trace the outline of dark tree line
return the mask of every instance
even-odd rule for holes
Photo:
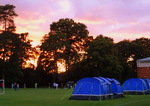
[[[72,23],[72,19],[61,19],[57,22],[55,22],[50,25],[50,32],[49,34],[44,36],[40,47],[42,52],[41,55],[42,56],[44,52],[45,54],[43,57],[43,67],[43,71],[44,69],[44,64],[45,66],[50,69],[46,69],[46,71],[50,71],[55,73],[53,76],[54,81],[67,82],[65,81],[71,80],[76,81],[84,77],[91,77],[98,76],[109,77],[117,79],[122,82],[127,79],[129,78],[136,77],[136,60],[141,58],[148,57],[150,56],[150,39],[146,38],[142,38],[136,39],[132,41],[128,40],[124,40],[117,43],[114,43],[112,38],[107,37],[102,35],[97,36],[94,40],[93,37],[86,35],[80,42],[73,36],[71,39],[67,39],[67,37],[77,33],[75,29],[74,31],[69,25]],[[68,67],[66,72],[61,74],[57,74],[57,62],[62,59],[65,60],[67,65],[68,60],[70,64],[66,66]],[[75,47],[77,46],[71,45],[72,39],[73,38],[74,42],[76,42],[75,44],[79,46],[78,49],[76,49],[72,50],[71,46]],[[68,52],[68,46],[72,52],[73,50],[72,54],[68,54],[67,49]],[[65,58],[66,54],[67,56],[72,55],[72,58]],[[53,27],[57,28],[56,29],[52,30]],[[42,64],[42,62],[38,62],[41,63],[38,65]],[[77,23],[75,24],[79,24],[81,23]],[[85,26],[84,29],[86,28]]]
[[[136,60],[142,58],[146,57],[150,57],[150,38],[138,38],[132,41],[128,40],[124,40],[117,43],[114,43],[112,38],[106,36],[100,35],[95,38],[88,35],[88,31],[86,26],[82,23],[76,22],[72,19],[67,18],[58,20],[57,22],[53,22],[50,26],[50,31],[48,34],[44,35],[41,41],[41,45],[37,47],[40,51],[32,47],[31,42],[32,42],[28,37],[28,33],[24,33],[18,34],[14,32],[16,27],[14,21],[14,17],[18,16],[14,10],[15,6],[9,4],[4,6],[0,6],[0,26],[2,26],[2,29],[0,33],[0,79],[2,78],[6,80],[6,82],[12,83],[13,82],[28,83],[29,85],[33,85],[33,83],[37,82],[42,85],[46,85],[47,83],[60,82],[66,82],[70,80],[76,81],[84,77],[94,77],[98,76],[114,78],[122,82],[127,79],[132,77],[136,77]],[[32,63],[29,67],[26,67],[26,61],[30,59],[35,59],[38,51],[40,53],[38,57],[37,66],[36,68]],[[66,72],[62,73],[57,72],[59,68],[57,63],[61,63],[63,61],[65,65]]]

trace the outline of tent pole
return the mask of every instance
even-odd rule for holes
[[[91,83],[92,87],[91,85],[91,90],[90,94],[89,99],[90,100],[92,92],[93,92],[93,83]]]
[[[99,94],[101,94],[100,83],[99,84]],[[100,102],[102,98],[101,97],[100,95]]]

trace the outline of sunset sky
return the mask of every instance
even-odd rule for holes
[[[97,35],[102,34],[109,37],[113,38],[115,42],[121,41],[121,40],[125,39],[129,39],[131,40],[142,37],[150,38],[150,0],[0,0],[0,5],[11,4],[17,7],[15,9],[16,12],[19,16],[15,18],[15,23],[17,27],[17,31],[18,33],[29,32],[29,38],[33,40],[35,43],[39,43],[42,38],[42,36],[48,33],[50,28],[50,24],[57,21],[62,18],[71,18],[76,22],[80,22],[85,24],[90,32],[89,35],[96,37]]]

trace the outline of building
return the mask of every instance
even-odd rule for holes
[[[150,57],[146,57],[148,58],[138,59],[137,62],[137,77],[140,78],[149,78],[150,80]]]

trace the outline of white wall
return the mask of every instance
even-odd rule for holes
[[[137,67],[150,67],[150,62],[137,62]]]

